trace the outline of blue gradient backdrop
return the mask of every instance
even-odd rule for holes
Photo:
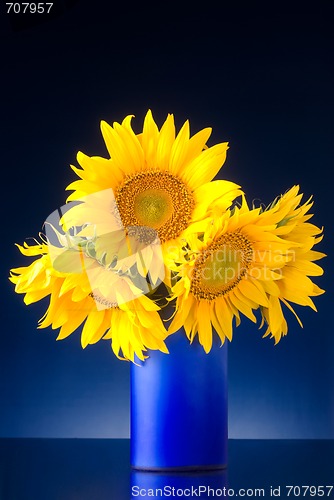
[[[233,438],[334,438],[333,357],[334,352],[332,259],[333,239],[332,207],[333,177],[333,3],[318,1],[316,8],[297,2],[285,12],[277,5],[222,6],[206,5],[206,10],[195,5],[188,11],[167,4],[154,11],[140,7],[96,5],[89,1],[63,2],[58,16],[48,22],[30,26],[2,14],[1,23],[2,62],[1,165],[2,206],[0,388],[0,437],[127,437],[129,432],[129,365],[116,359],[106,341],[81,351],[79,332],[62,342],[55,342],[56,332],[50,329],[37,331],[36,326],[46,307],[46,302],[26,307],[7,279],[9,268],[27,264],[13,244],[38,234],[46,217],[65,202],[65,185],[75,179],[68,165],[74,163],[77,151],[82,150],[90,155],[107,155],[99,130],[99,120],[118,121],[128,114],[135,114],[134,126],[139,132],[146,109],[151,108],[160,125],[168,112],[174,112],[178,126],[189,117],[193,133],[206,126],[214,127],[210,143],[230,141],[230,149],[221,176],[242,184],[249,197],[267,203],[295,183],[299,183],[306,197],[314,195],[315,224],[325,227],[325,239],[318,248],[330,255],[323,263],[326,274],[316,282],[328,291],[316,300],[319,312],[297,308],[305,327],[301,329],[289,312],[289,335],[275,347],[245,318],[229,348],[229,435]]]

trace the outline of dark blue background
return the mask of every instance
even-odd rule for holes
[[[318,248],[330,255],[322,262],[326,274],[316,282],[328,291],[316,300],[319,312],[296,307],[304,323],[303,331],[288,312],[289,336],[275,347],[245,318],[229,349],[229,422],[231,438],[334,438],[333,357],[334,351],[333,328],[332,231],[333,103],[333,2],[322,0],[313,5],[295,1],[292,5],[230,2],[195,4],[183,9],[176,3],[162,3],[153,9],[137,4],[81,1],[57,3],[58,15],[45,23],[6,16],[4,6],[1,16],[1,67],[2,71],[1,154],[2,207],[0,387],[0,437],[127,437],[129,430],[129,365],[116,359],[106,341],[81,351],[79,333],[62,342],[55,342],[56,333],[50,329],[37,331],[35,325],[46,309],[46,302],[26,307],[7,279],[9,269],[28,263],[13,245],[39,233],[46,217],[65,202],[65,185],[76,178],[69,167],[80,149],[90,155],[107,155],[99,130],[99,120],[120,121],[126,114],[135,114],[134,127],[139,133],[146,110],[151,108],[160,126],[168,112],[174,113],[178,127],[189,117],[193,133],[207,126],[214,127],[210,144],[228,140],[231,148],[220,176],[241,183],[250,198],[267,203],[297,182],[307,197],[314,195],[315,224],[325,227],[325,239]]]

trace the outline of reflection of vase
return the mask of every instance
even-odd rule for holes
[[[227,341],[221,348],[217,334],[211,352],[206,355],[201,345],[194,341],[191,346],[182,329],[166,339],[170,355],[156,351],[150,352],[150,356],[141,366],[131,365],[131,463],[134,468],[146,470],[192,470],[217,469],[226,467],[227,457]]]
[[[191,497],[210,498],[215,497],[225,498],[228,485],[227,470],[194,472],[163,472],[163,473],[133,470],[131,474],[131,487],[132,499],[143,497],[149,495],[151,491],[156,496]],[[163,495],[159,494],[162,490]]]

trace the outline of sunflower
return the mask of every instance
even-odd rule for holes
[[[318,275],[322,273],[322,269],[311,261],[323,257],[322,253],[311,251],[312,246],[319,241],[314,235],[322,232],[313,225],[306,225],[308,204],[298,208],[300,198],[295,187],[265,211],[260,208],[249,208],[244,196],[241,205],[221,215],[216,211],[216,216],[207,226],[203,233],[187,233],[186,246],[170,255],[170,267],[176,274],[176,282],[172,290],[172,298],[176,299],[176,307],[174,317],[169,329],[170,335],[183,326],[191,343],[197,334],[200,342],[206,352],[210,351],[212,344],[212,333],[213,327],[223,343],[227,338],[232,341],[233,319],[239,326],[241,313],[255,323],[257,319],[254,313],[256,309],[261,309],[263,320],[269,324],[265,335],[272,334],[276,342],[286,333],[286,323],[281,310],[281,301],[292,309],[288,301],[292,301],[303,305],[311,305],[310,295],[317,295],[323,292],[305,275]],[[296,284],[291,288],[293,280]]]
[[[158,313],[159,308],[153,300],[146,296],[142,278],[131,279],[126,275],[117,272],[96,259],[91,240],[68,236],[60,236],[63,246],[55,247],[48,241],[29,246],[26,242],[23,246],[17,245],[23,255],[39,258],[26,267],[12,269],[10,279],[15,285],[15,292],[25,294],[24,303],[30,304],[50,295],[49,307],[39,322],[39,328],[45,328],[50,326],[54,329],[60,328],[57,340],[65,339],[84,323],[81,335],[81,343],[83,348],[102,339],[109,339],[114,353],[118,358],[134,361],[135,354],[141,360],[145,360],[144,352],[148,349],[169,352],[164,342],[166,331]],[[65,248],[65,241],[70,241],[70,245]]]
[[[169,115],[159,131],[150,110],[145,116],[142,134],[135,135],[131,125],[132,116],[127,116],[121,124],[116,122],[111,126],[105,122],[101,121],[101,130],[110,158],[90,157],[79,151],[77,160],[81,168],[71,167],[80,179],[71,183],[66,189],[75,191],[68,197],[68,202],[79,202],[65,213],[61,221],[65,230],[75,226],[80,226],[88,222],[101,237],[106,234],[111,243],[114,233],[123,228],[141,243],[151,245],[153,241],[159,243],[148,252],[149,267],[154,267],[155,260],[160,261],[161,252],[156,259],[154,250],[157,248],[165,255],[169,248],[179,243],[183,233],[191,223],[202,220],[208,216],[208,206],[219,197],[221,210],[226,210],[241,192],[237,184],[224,180],[211,181],[225,161],[228,146],[226,142],[207,147],[206,143],[211,133],[211,128],[203,129],[191,137],[188,120],[176,135],[173,115]],[[109,252],[106,257],[109,261],[113,259],[113,252]],[[104,249],[110,245],[103,245]]]
[[[267,211],[263,212],[263,217],[275,218],[276,222],[275,234],[283,240],[293,244],[290,253],[290,259],[281,270],[282,279],[276,282],[280,292],[278,296],[269,295],[269,307],[261,307],[263,322],[267,324],[267,329],[264,336],[271,335],[277,344],[282,335],[287,335],[288,327],[282,310],[281,303],[285,305],[295,316],[302,327],[301,320],[289,302],[303,306],[308,306],[317,311],[315,304],[311,298],[322,294],[325,292],[313,282],[310,277],[323,275],[323,269],[314,262],[326,256],[323,252],[313,250],[313,247],[323,239],[322,229],[308,222],[312,215],[308,213],[313,204],[311,198],[302,205],[300,203],[303,195],[299,193],[299,186],[293,186],[290,190],[274,201]]]

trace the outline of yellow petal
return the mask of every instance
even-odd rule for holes
[[[150,109],[146,114],[144,122],[143,131],[141,137],[141,141],[143,150],[145,155],[146,165],[149,168],[156,168],[157,163],[156,162],[157,147],[159,136],[159,131],[157,126],[154,120]]]
[[[232,182],[224,180],[215,180],[217,181],[208,182],[202,185],[195,190],[194,195],[197,203],[192,216],[195,221],[204,217],[208,209],[213,202],[218,205],[223,212],[229,207],[236,197],[240,196],[242,192],[239,188],[240,186]]]
[[[248,297],[252,300],[256,301],[257,304],[264,306],[268,306],[268,300],[264,291],[260,289],[256,285],[256,281],[251,278],[247,278],[249,279],[242,279],[239,284],[239,288],[242,293],[247,297]]]
[[[225,161],[226,157],[226,152],[228,148],[228,143],[220,143],[204,151],[197,157],[187,165],[182,175],[182,177],[189,186],[194,190],[204,184],[212,180],[218,172]]]
[[[212,344],[212,327],[209,314],[209,306],[207,302],[203,300],[204,301],[199,301],[198,310],[198,328],[199,340],[205,351],[207,354],[211,350]]]
[[[102,310],[100,311],[91,311],[88,315],[83,328],[81,336],[81,344],[84,349],[90,342],[90,341],[94,336],[97,330],[103,322],[104,316],[104,311]]]
[[[174,142],[171,151],[169,166],[170,171],[175,175],[177,175],[181,172],[188,152],[189,138],[190,132],[189,127],[189,123],[190,122],[186,121],[181,129]]]
[[[168,116],[161,129],[159,136],[157,147],[156,163],[156,168],[168,170],[171,152],[172,148],[175,138],[175,130],[174,119],[173,115],[168,115]]]

